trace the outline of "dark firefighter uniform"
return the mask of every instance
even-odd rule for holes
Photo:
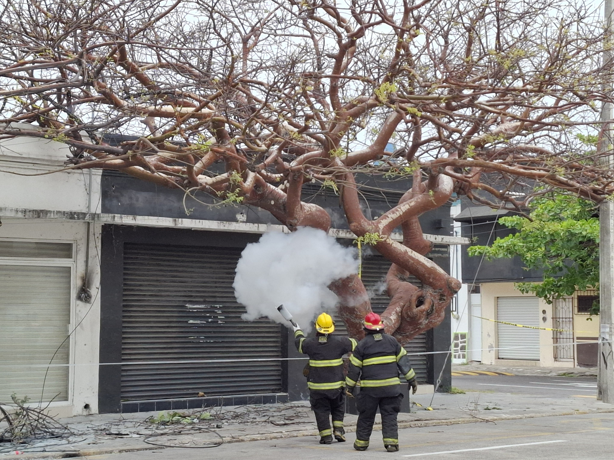
[[[385,333],[379,315],[371,313],[365,317],[366,337],[359,342],[352,355],[346,381],[348,391],[352,393],[360,379],[360,392],[357,397],[358,418],[354,448],[358,450],[366,450],[369,445],[369,441],[378,407],[381,414],[383,440],[386,450],[391,452],[398,451],[398,433],[397,416],[400,409],[402,399],[400,373],[416,391],[417,387],[415,373],[410,364],[406,351],[395,338]]]
[[[321,444],[331,444],[333,437],[341,442],[345,441],[343,422],[345,410],[345,397],[344,390],[345,386],[344,367],[342,357],[346,354],[354,350],[357,344],[356,340],[345,337],[337,337],[329,335],[334,329],[334,324],[331,316],[323,312],[316,321],[317,336],[313,338],[306,338],[300,329],[295,330],[295,344],[299,352],[309,356],[308,387],[310,391],[310,403],[316,419]],[[330,420],[332,415],[332,430]]]

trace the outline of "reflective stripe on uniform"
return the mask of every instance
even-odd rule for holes
[[[335,382],[319,383],[312,382],[308,382],[308,388],[311,390],[332,390],[342,388],[344,385],[344,381],[339,381]]]
[[[354,443],[356,445],[360,447],[368,447],[369,445],[369,440],[365,441],[357,439],[356,439]]]
[[[340,428],[338,427],[343,427],[344,425],[343,421],[333,421],[333,427]]]
[[[356,385],[356,381],[353,380],[346,376],[345,380],[345,384],[351,387],[357,386]]]
[[[302,346],[305,339],[304,337],[300,339],[299,347],[298,348],[298,352],[302,354],[303,353]]]
[[[398,439],[390,438],[383,438],[383,443],[386,445],[398,445],[399,442]]]
[[[406,374],[405,375],[406,380],[408,380],[408,381],[416,377],[415,371],[413,369],[409,369],[411,370]]]
[[[407,352],[404,348],[401,348],[401,350],[398,355],[397,353],[396,360],[397,361],[398,361],[404,356],[408,353]]]
[[[355,339],[351,338],[350,337],[351,344],[352,342],[352,347],[351,349],[353,352],[356,347],[358,342]]]
[[[312,367],[331,367],[343,365],[343,361],[340,357],[339,359],[329,360],[309,360],[309,365]]]
[[[400,381],[398,377],[394,377],[394,378],[385,379],[381,380],[361,380],[361,387],[365,388],[372,387],[378,387],[394,385],[400,384]]]
[[[297,329],[294,334],[295,338],[297,338],[299,336],[304,336],[304,333],[301,331],[303,330]]]
[[[361,368],[363,364],[363,362],[355,357],[353,354],[350,358],[350,362],[355,366]]]
[[[369,358],[362,361],[362,365],[364,366],[380,364],[394,363],[398,360],[393,356],[383,356],[381,357]]]
[[[320,431],[319,434],[321,437],[330,436],[332,435],[332,429],[325,429],[327,430]]]

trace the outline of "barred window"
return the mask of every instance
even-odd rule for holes
[[[594,303],[599,301],[599,296],[593,295],[577,295],[577,314],[590,314]]]

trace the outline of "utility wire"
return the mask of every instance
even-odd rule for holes
[[[242,358],[187,360],[142,361],[102,362],[71,364],[0,364],[0,368],[27,368],[48,367],[52,368],[73,367],[129,366],[134,365],[150,365],[183,364],[209,364],[263,362],[279,362],[302,361],[308,361],[309,357],[297,357],[293,358]],[[561,347],[582,344],[599,344],[598,339],[591,341],[575,341],[558,344],[550,344],[540,345],[536,347],[529,345],[523,345],[507,347],[503,347],[468,349],[467,352],[488,351],[513,350],[532,350],[536,348],[553,347]],[[441,350],[443,351],[420,352],[407,352],[407,356],[427,356],[443,354],[450,355],[450,350]]]
[[[480,261],[476,270],[474,278],[471,284],[465,305],[458,320],[456,328],[453,334],[449,349],[446,353],[446,355],[438,377],[435,383],[434,388],[429,407],[432,407],[433,401],[436,393],[441,383],[441,379],[449,358],[452,353],[454,345],[454,336],[458,331],[459,326],[460,328],[460,323],[469,305],[470,298],[471,294],[470,293],[474,286],[483,262],[485,258],[485,254],[482,254]],[[489,242],[494,232],[497,221],[495,219],[491,228],[490,234],[488,238]],[[499,210],[504,206],[504,202],[500,202]]]

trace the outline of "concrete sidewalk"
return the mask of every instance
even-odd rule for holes
[[[498,372],[507,373],[515,375],[555,376],[579,377],[588,376],[597,376],[598,369],[595,367],[549,367],[527,366],[526,364],[520,365],[506,364],[508,365],[487,365],[475,362],[471,362],[467,364],[452,365],[452,372]]]
[[[22,458],[37,459],[88,456],[133,451],[160,449],[167,447],[203,447],[218,444],[306,436],[313,436],[316,443],[318,438],[313,416],[306,401],[292,403],[251,406],[232,406],[180,412],[192,416],[192,422],[166,425],[150,422],[161,413],[111,414],[74,417],[58,421],[70,429],[71,434],[55,440],[51,439],[17,447],[0,442],[0,458]],[[399,414],[399,426],[403,428],[471,423],[486,423],[504,420],[605,412],[614,412],[614,406],[597,401],[595,397],[570,397],[563,400],[543,397],[509,393],[486,392],[459,394],[419,394],[411,398],[411,412]],[[453,372],[464,371],[504,372],[526,375],[591,375],[592,369],[562,369],[524,368],[476,365],[454,366]],[[354,440],[356,416],[347,414],[345,421],[348,443]]]

